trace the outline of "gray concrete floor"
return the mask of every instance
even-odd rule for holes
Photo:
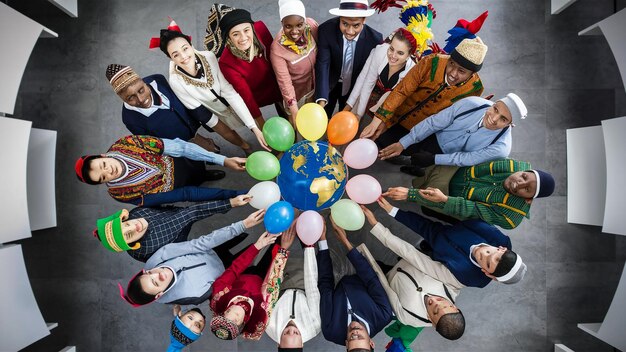
[[[531,219],[509,233],[516,249],[530,266],[525,281],[513,286],[493,284],[484,289],[465,289],[457,300],[468,321],[464,338],[453,342],[442,339],[433,329],[424,331],[413,345],[415,351],[549,351],[554,343],[563,343],[577,351],[612,351],[611,347],[575,328],[578,322],[601,322],[613,296],[626,256],[626,240],[602,233],[599,228],[566,223],[566,129],[600,124],[600,120],[626,115],[626,95],[610,50],[604,37],[578,37],[576,32],[614,13],[614,1],[579,0],[557,17],[549,14],[549,0],[515,1],[511,0],[433,1],[438,14],[433,26],[437,41],[441,44],[458,18],[472,19],[487,9],[491,12],[480,34],[489,49],[481,75],[488,94],[502,95],[511,91],[520,95],[529,106],[529,116],[514,129],[513,157],[532,162],[534,166],[551,171],[558,180],[554,197],[533,203]],[[80,351],[140,351],[165,350],[171,316],[169,306],[154,304],[136,310],[119,299],[116,286],[142,267],[125,254],[114,255],[104,250],[90,235],[97,218],[108,215],[122,206],[107,195],[104,187],[90,187],[75,180],[72,163],[81,154],[103,152],[115,139],[127,133],[121,121],[120,102],[105,79],[105,67],[112,62],[134,66],[141,75],[167,72],[167,58],[159,51],[147,50],[148,40],[167,24],[167,16],[172,16],[186,33],[191,34],[197,47],[201,47],[209,4],[203,1],[125,0],[79,1],[79,18],[71,19],[45,0],[7,1],[9,5],[60,34],[58,39],[39,39],[28,63],[18,98],[14,117],[33,121],[33,127],[58,130],[56,175],[58,227],[34,233],[33,238],[21,241],[35,295],[46,320],[60,323],[49,337],[29,347],[25,351],[56,351],[67,345],[76,345]],[[260,342],[216,340],[208,331],[189,351],[273,351],[276,345],[265,335]],[[231,5],[248,9],[256,20],[264,20],[273,34],[278,30],[277,1],[227,1]],[[377,177],[383,187],[409,185],[409,178],[380,161],[367,172]],[[195,236],[244,217],[251,209],[236,209],[225,215],[218,215],[193,227]],[[401,25],[394,10],[368,19],[369,24],[386,35]],[[379,258],[390,262],[395,257],[368,235],[369,226],[350,236],[355,243],[366,242]],[[326,10],[338,4],[334,0],[307,0],[308,15],[321,22],[331,17]],[[226,188],[250,187],[255,183],[249,176],[230,174],[216,185]],[[380,220],[403,238],[415,243],[419,237],[377,210]],[[321,335],[305,345],[307,351],[339,351],[343,348],[324,341]],[[383,350],[388,338],[381,333],[375,339],[378,351]],[[225,154],[232,155],[238,152],[221,142]],[[273,109],[264,109],[266,118],[274,115]],[[626,4],[621,0],[616,3],[618,11]],[[346,264],[337,265],[345,272]]]

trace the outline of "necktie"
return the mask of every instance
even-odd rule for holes
[[[347,46],[345,51],[344,58],[342,66],[342,71],[341,75],[342,79],[342,96],[346,96],[350,89],[352,72],[353,60],[354,44],[354,40],[349,40],[346,44]]]

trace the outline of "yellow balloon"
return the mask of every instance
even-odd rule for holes
[[[299,110],[296,117],[296,127],[300,134],[306,139],[310,141],[315,141],[322,137],[326,131],[328,123],[328,118],[324,109],[318,103],[306,103]]]

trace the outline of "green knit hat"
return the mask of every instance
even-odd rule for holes
[[[122,230],[122,217],[128,217],[128,210],[123,209],[108,217],[97,220],[97,228],[94,232],[94,236],[100,239],[100,241],[106,249],[115,252],[117,252],[140,249],[140,245],[137,241],[133,247],[129,246],[124,238]]]

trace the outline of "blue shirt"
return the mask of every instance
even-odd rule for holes
[[[494,102],[478,97],[469,97],[458,101],[449,107],[429,117],[412,128],[408,134],[400,139],[400,143],[405,149],[412,144],[418,143],[435,133],[440,147],[444,154],[436,154],[434,164],[441,165],[471,166],[484,162],[508,157],[511,150],[512,138],[510,128],[492,144],[492,142],[502,130],[489,130],[480,123],[488,107],[473,112],[454,119],[462,113],[485,104],[491,106]]]

